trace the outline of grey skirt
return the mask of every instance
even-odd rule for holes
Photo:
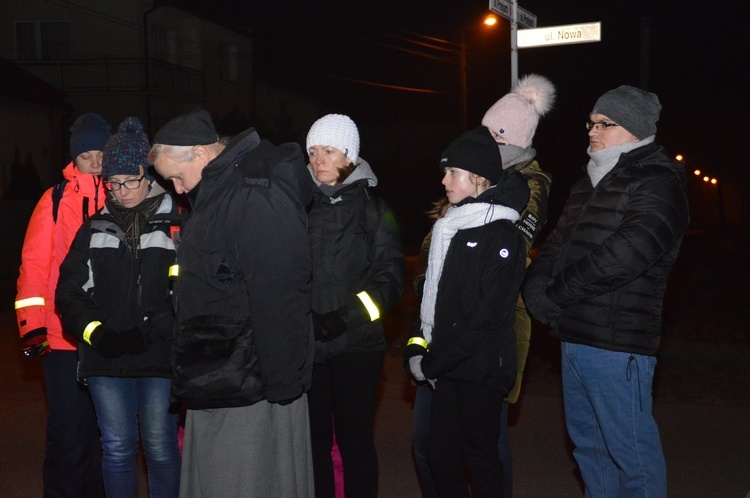
[[[197,410],[187,410],[180,489],[180,498],[229,498],[233,497],[284,498],[305,498],[314,496],[313,474],[308,415],[307,394],[286,406],[263,401],[243,407]]]

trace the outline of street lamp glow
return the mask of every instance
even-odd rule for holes
[[[498,20],[495,16],[488,15],[484,20],[483,23],[488,26],[492,26],[496,25]]]
[[[694,174],[695,176],[699,176],[701,175],[701,171],[699,169],[695,169],[697,170],[694,170]]]
[[[677,154],[675,157],[675,158],[678,162],[682,162],[684,160],[684,156],[680,154]]]
[[[704,176],[703,179],[704,182],[709,182],[710,178],[708,176]]]
[[[711,184],[716,185],[718,182],[719,181],[715,178],[712,178],[710,181]]]

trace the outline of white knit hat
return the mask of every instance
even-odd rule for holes
[[[357,163],[360,143],[359,133],[356,125],[351,118],[345,115],[337,114],[328,114],[315,122],[309,130],[306,141],[306,149],[309,150],[313,146],[326,146],[333,147],[339,150],[355,164]]]
[[[539,118],[551,109],[555,99],[555,88],[547,78],[536,74],[529,74],[517,82],[513,89],[498,101],[487,111],[482,120],[482,124],[496,133],[510,144],[524,148],[530,146],[536,130]]]

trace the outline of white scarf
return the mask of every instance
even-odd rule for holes
[[[444,217],[436,221],[433,227],[428,259],[428,264],[420,312],[421,318],[421,328],[427,343],[431,343],[432,331],[434,325],[435,309],[438,285],[442,273],[445,257],[451,241],[458,230],[477,227],[501,219],[508,219],[514,222],[520,217],[518,212],[508,207],[479,202],[466,204],[458,207],[450,207],[446,212]]]

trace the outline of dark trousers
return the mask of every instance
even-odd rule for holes
[[[422,493],[422,498],[435,498],[439,497],[429,465],[427,455],[432,389],[424,383],[417,386],[413,413],[412,440],[413,453],[418,477]],[[499,457],[502,466],[503,478],[503,491],[502,498],[511,498],[513,485],[512,476],[512,458],[508,426],[509,406],[508,402],[502,402],[500,436],[498,442]]]
[[[345,494],[347,498],[377,497],[378,466],[374,440],[374,419],[377,391],[384,360],[384,352],[344,353],[314,367],[312,387],[308,395],[316,498],[331,498],[335,496],[334,479],[331,454],[334,427],[343,465]]]
[[[428,444],[428,460],[439,495],[447,498],[474,497],[501,497],[503,492],[502,466],[499,458],[498,445],[501,423],[501,409],[503,394],[481,385],[438,379],[432,398]],[[464,478],[463,467],[465,463],[471,474],[471,496]]]
[[[44,491],[44,498],[74,498],[105,497],[102,476],[101,446],[94,408],[88,390],[77,381],[77,353],[73,351],[53,351],[42,359],[45,377],[48,410],[46,436],[46,452],[43,469]]]

